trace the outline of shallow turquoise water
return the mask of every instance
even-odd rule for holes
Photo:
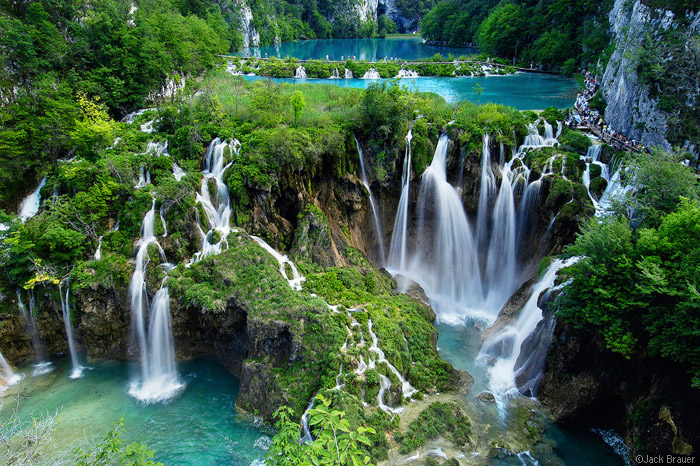
[[[406,60],[432,57],[438,53],[447,58],[450,53],[456,57],[475,54],[476,49],[425,45],[420,37],[401,37],[399,38],[373,39],[325,39],[287,42],[277,45],[261,47],[253,47],[244,50],[238,55],[245,56],[252,55],[258,57],[278,57],[282,58],[293,57],[301,60],[312,59],[325,59],[327,54],[330,60],[339,60],[354,56],[356,60],[375,61],[387,57],[394,57]]]
[[[545,432],[545,438],[556,445],[553,450],[557,458],[545,457],[538,457],[540,464],[559,464],[557,460],[567,466],[624,466],[624,462],[602,438],[589,429],[582,426],[567,426],[561,427],[551,424]],[[474,378],[474,383],[470,394],[474,396],[486,389],[486,374],[484,368],[475,362],[479,349],[480,342],[478,329],[470,324],[462,326],[452,326],[439,323],[436,327],[439,333],[438,346],[441,357],[452,364],[455,368],[468,371]],[[515,458],[511,457],[493,465],[524,464]]]
[[[125,420],[125,440],[143,442],[156,452],[156,459],[169,466],[188,465],[199,466],[248,465],[264,458],[271,437],[254,426],[249,418],[236,413],[234,405],[238,392],[238,380],[216,362],[202,359],[180,363],[177,367],[186,386],[179,396],[167,404],[144,405],[127,395],[129,380],[129,369],[126,364],[95,362],[80,380],[68,380],[69,361],[60,360],[52,373],[32,378],[27,375],[23,381],[6,392],[0,415],[5,419],[14,401],[13,393],[20,393],[20,416],[25,419],[48,412],[61,411],[59,427],[54,436],[59,451],[69,451],[85,443],[86,439],[100,438],[108,431],[114,421],[123,416]]]
[[[548,107],[565,108],[572,106],[579,88],[574,80],[556,75],[525,73],[518,73],[507,76],[469,77],[442,78],[436,77],[402,78],[400,82],[411,90],[436,93],[452,103],[464,100],[480,103],[495,103],[513,107],[522,110],[542,110]],[[276,82],[321,84],[355,88],[364,88],[380,80],[354,79],[317,79],[273,78]],[[482,94],[476,95],[474,91],[477,85],[482,86]],[[256,76],[246,78],[250,80],[271,79]]]

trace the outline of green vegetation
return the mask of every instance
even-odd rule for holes
[[[551,0],[535,3],[522,1],[476,0],[448,0],[439,3],[423,18],[421,25],[423,37],[429,41],[457,46],[476,42],[485,56],[496,56],[505,57],[526,66],[531,62],[543,64],[546,68],[572,73],[577,71],[583,66],[595,66],[600,56],[608,56],[611,52],[609,48],[610,41],[607,15],[613,2],[609,0],[597,2],[579,2],[571,0]]]
[[[698,279],[700,251],[696,239],[700,232],[700,187],[690,170],[678,163],[678,155],[655,153],[653,157],[643,155],[631,162],[626,182],[636,184],[636,194],[618,202],[609,219],[591,221],[568,250],[569,254],[584,257],[567,272],[575,279],[555,305],[558,315],[577,327],[586,328],[601,336],[607,348],[628,358],[646,355],[662,358],[680,365],[692,376],[692,384],[700,389],[700,346],[698,310]]]
[[[428,441],[442,436],[453,443],[459,448],[464,447],[470,443],[471,423],[469,419],[462,411],[456,403],[447,403],[435,402],[423,411],[410,425],[407,432],[403,433],[399,432],[395,434],[395,439],[401,444],[399,453],[406,454],[417,449]]]
[[[373,428],[360,426],[353,429],[343,411],[332,409],[330,400],[318,395],[317,400],[320,404],[310,411],[309,425],[317,429],[318,435],[311,444],[300,443],[298,439],[300,428],[299,424],[291,420],[292,412],[286,408],[280,408],[276,413],[277,420],[276,427],[279,432],[273,439],[272,445],[266,459],[266,464],[278,466],[291,466],[295,465],[308,466],[320,466],[331,465],[344,466],[371,465],[370,457],[363,452],[360,446],[372,446],[371,442],[365,434],[376,434]]]

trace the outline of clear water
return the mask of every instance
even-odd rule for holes
[[[411,90],[425,92],[432,92],[441,96],[448,102],[453,103],[464,100],[479,103],[496,103],[516,108],[520,110],[542,110],[548,107],[565,108],[571,107],[579,90],[578,85],[574,80],[562,76],[530,73],[517,73],[513,75],[480,77],[456,77],[450,78],[434,77],[402,78],[400,82]],[[371,84],[381,80],[351,79],[274,78],[276,82],[321,84],[355,88],[366,88]],[[482,91],[480,95],[475,94],[476,85],[481,86]],[[252,75],[249,80],[270,79]]]
[[[211,360],[199,359],[178,364],[178,369],[186,386],[181,395],[167,404],[144,404],[127,395],[131,369],[127,364],[111,363],[91,363],[91,369],[85,371],[83,378],[69,381],[70,361],[63,357],[52,373],[36,377],[26,376],[24,380],[4,393],[0,416],[6,418],[15,401],[13,394],[21,394],[20,415],[23,419],[61,409],[60,423],[54,437],[58,451],[68,452],[90,439],[102,437],[121,416],[125,421],[124,440],[144,442],[156,452],[156,459],[170,466],[186,465],[190,466],[249,465],[264,458],[271,436],[256,427],[251,419],[235,412],[234,404],[239,391],[238,380],[217,363]]]
[[[559,426],[550,424],[544,434],[545,440],[554,444],[553,453],[556,457],[536,457],[540,464],[562,464],[566,466],[624,466],[625,463],[601,437],[590,430],[581,426]],[[479,353],[480,341],[479,334],[481,330],[473,323],[457,326],[438,324],[437,328],[439,335],[438,346],[441,357],[452,364],[456,369],[468,371],[474,378],[474,383],[470,395],[475,396],[487,389],[487,376],[485,368],[474,361]],[[484,411],[480,413],[482,422],[491,420],[494,426],[497,422],[492,404],[482,405]],[[498,465],[515,464],[524,464],[514,457],[493,463]]]
[[[325,59],[327,54],[330,60],[338,61],[354,56],[356,60],[376,61],[381,59],[394,57],[405,60],[413,60],[423,58],[430,58],[439,53],[446,59],[450,53],[456,57],[475,54],[476,50],[472,48],[458,48],[423,44],[422,37],[402,37],[379,39],[328,39],[287,42],[276,45],[245,49],[238,55],[245,56],[251,55],[257,57],[270,57],[289,58],[294,57],[301,60],[314,59]]]

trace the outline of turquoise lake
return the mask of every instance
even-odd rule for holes
[[[100,439],[119,418],[123,417],[125,431],[123,438],[126,442],[138,441],[146,444],[157,453],[155,459],[169,466],[245,466],[262,463],[272,436],[257,428],[250,418],[236,412],[234,405],[239,389],[238,380],[217,362],[205,358],[178,363],[178,369],[182,380],[186,385],[183,391],[168,403],[144,404],[129,396],[127,392],[130,380],[129,365],[121,363],[93,362],[80,380],[69,380],[70,358],[62,358],[57,361],[53,372],[35,377],[28,375],[18,384],[10,388],[1,399],[0,417],[6,419],[14,406],[14,393],[20,396],[20,417],[25,420],[48,413],[60,412],[60,420],[54,436],[57,451],[65,455],[88,440]]]
[[[294,57],[301,60],[312,59],[325,59],[327,54],[330,60],[343,60],[353,56],[358,60],[376,61],[381,59],[394,57],[405,60],[412,60],[431,57],[439,53],[446,58],[450,54],[455,56],[470,55],[477,53],[476,49],[470,48],[457,48],[424,44],[421,37],[402,37],[379,39],[324,39],[286,42],[282,44],[245,49],[237,55],[246,56],[251,55],[257,57],[277,57],[281,58]]]

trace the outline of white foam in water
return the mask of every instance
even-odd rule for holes
[[[254,240],[264,249],[276,259],[280,266],[280,272],[293,290],[300,291],[302,288],[302,283],[307,279],[300,275],[296,267],[290,259],[285,255],[281,255],[262,239],[251,234],[251,238]],[[292,273],[292,278],[288,277],[286,265],[289,265]]]
[[[296,68],[294,78],[301,79],[307,78],[307,76],[305,68],[301,65]]]
[[[187,266],[191,265],[210,255],[218,254],[228,247],[228,237],[230,233],[238,230],[230,228],[231,208],[228,188],[223,180],[225,172],[234,161],[225,164],[225,149],[229,148],[233,154],[238,155],[240,148],[240,143],[235,139],[229,143],[223,142],[216,137],[210,144],[206,155],[204,175],[199,192],[196,197],[196,202],[201,203],[204,209],[210,229],[206,232],[201,228],[198,210],[196,212],[197,220],[196,225],[202,241],[202,249],[193,256]],[[216,185],[216,192],[212,195],[209,191],[208,180],[214,180]],[[214,241],[214,231],[219,232],[219,241]]]
[[[529,298],[520,311],[516,320],[505,327],[485,341],[480,352],[479,359],[491,363],[488,373],[489,379],[489,391],[494,394],[499,409],[503,412],[505,399],[518,393],[515,367],[523,342],[534,330],[543,317],[542,311],[538,306],[538,301],[541,293],[553,286],[557,275],[558,271],[575,263],[579,258],[575,257],[564,261],[556,259],[552,262],[538,282],[533,287]]]
[[[630,456],[630,448],[625,443],[623,438],[613,430],[595,429],[591,429],[591,431],[599,435],[603,440],[607,444],[614,450],[615,454],[619,456],[624,462],[626,466],[633,466]]]
[[[20,206],[19,212],[19,216],[22,222],[23,222],[33,217],[38,211],[40,206],[41,198],[40,192],[46,183],[46,177],[43,177],[36,189],[25,198],[22,202]]]
[[[23,376],[20,374],[16,374],[11,367],[4,357],[0,351],[0,392],[5,388],[15,384],[22,380]]]
[[[380,73],[375,69],[371,68],[365,72],[361,79],[376,80],[381,79]]]

